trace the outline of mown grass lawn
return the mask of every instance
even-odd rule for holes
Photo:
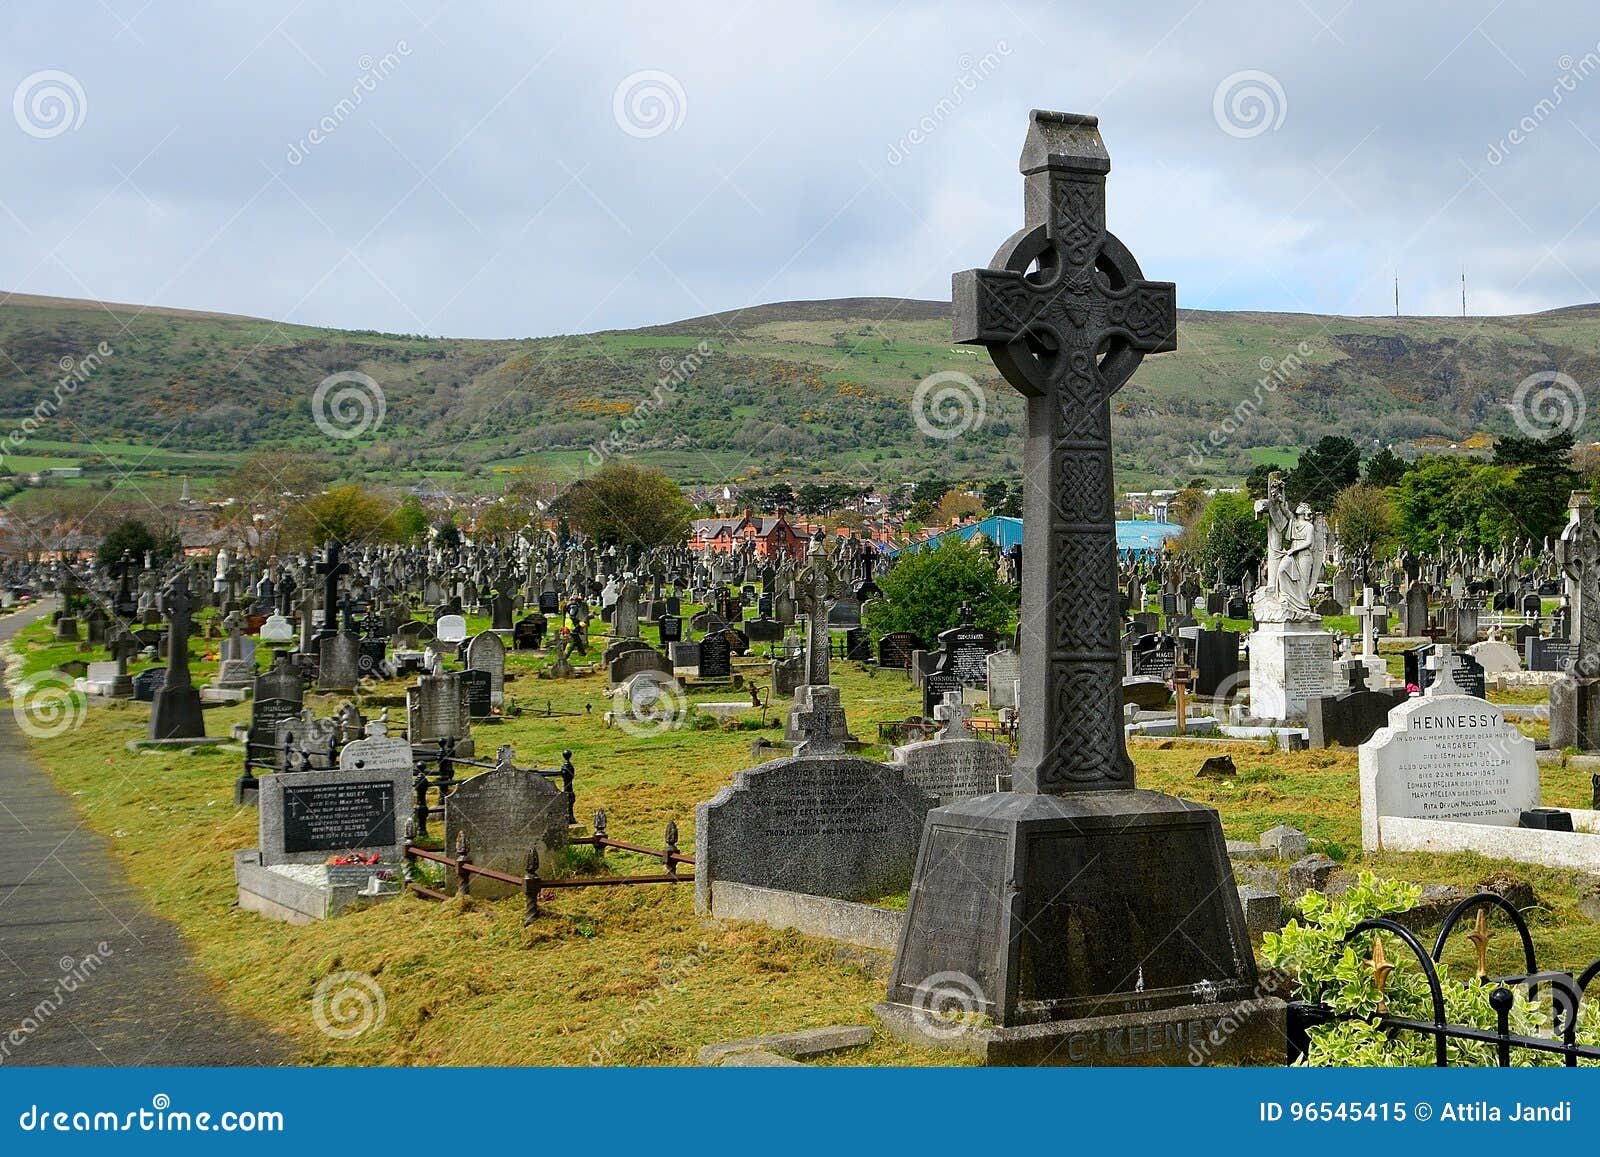
[[[874,1024],[869,1007],[883,994],[885,956],[745,923],[710,927],[695,916],[691,885],[563,890],[541,905],[541,918],[524,930],[521,900],[399,901],[303,928],[272,922],[235,908],[231,855],[256,843],[257,812],[230,803],[242,753],[236,745],[188,752],[130,753],[124,745],[146,733],[147,705],[117,704],[89,708],[79,728],[34,744],[51,777],[72,795],[88,826],[106,835],[143,898],[182,930],[199,965],[231,1008],[258,1018],[292,1043],[301,1062],[317,1064],[689,1064],[699,1046],[718,1041],[832,1023]],[[1252,840],[1278,822],[1302,828],[1335,860],[1416,881],[1475,884],[1502,867],[1532,883],[1543,903],[1531,919],[1542,966],[1580,967],[1600,953],[1600,928],[1578,913],[1578,874],[1495,864],[1467,856],[1361,856],[1355,752],[1269,753],[1258,745],[1160,740],[1131,745],[1142,785],[1216,806],[1229,838]],[[481,753],[510,742],[519,762],[558,767],[563,749],[574,752],[580,822],[605,808],[613,837],[658,847],[667,821],[678,822],[684,852],[694,853],[694,808],[752,763],[751,739],[781,735],[782,713],[750,711],[731,724],[638,739],[606,726],[603,674],[558,682],[535,677],[543,658],[512,653],[507,694],[524,713],[474,730]],[[318,983],[342,970],[371,974],[384,993],[385,1015],[379,1027],[349,1041],[320,1032],[311,1012]],[[921,698],[904,676],[836,662],[834,669],[855,735],[875,740],[878,722],[916,713]],[[50,644],[47,625],[27,630],[17,644],[24,676],[81,656],[74,644]],[[1558,806],[1588,806],[1588,775],[1555,767],[1543,772],[1545,801]],[[940,1064],[949,1057],[910,1051],[880,1034],[872,1046],[835,1063]],[[1200,762],[1221,749],[1233,755],[1239,773],[1228,782],[1195,777]],[[244,706],[207,710],[207,731],[220,736],[249,715]],[[198,682],[212,669],[216,640],[191,640]],[[653,871],[652,861],[612,852],[612,871]],[[1497,968],[1517,966],[1510,937],[1501,936],[1492,955]],[[320,715],[333,710],[339,698],[311,696]],[[377,689],[378,698],[403,695],[398,681]],[[742,693],[723,691],[694,698],[732,700]]]

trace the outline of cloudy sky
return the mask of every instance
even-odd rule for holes
[[[321,325],[465,336],[532,336],[646,324],[767,301],[861,295],[947,297],[951,270],[982,264],[1021,220],[1018,150],[1031,106],[1098,114],[1113,159],[1109,220],[1152,277],[1177,280],[1183,307],[1389,313],[1398,270],[1405,313],[1457,313],[1464,264],[1472,313],[1516,313],[1600,299],[1600,11],[1578,0],[1550,0],[1531,21],[1513,4],[1474,0],[1420,6],[1363,0],[1101,4],[1060,3],[542,4],[430,0],[206,6],[151,0],[10,0],[0,12],[0,94],[12,93],[11,119],[0,119],[0,289],[235,312]]]

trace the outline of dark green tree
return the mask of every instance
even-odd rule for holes
[[[1288,473],[1285,482],[1286,496],[1291,504],[1309,503],[1314,510],[1321,512],[1329,511],[1338,493],[1359,480],[1360,452],[1355,442],[1347,437],[1336,435],[1323,436],[1315,446],[1303,453],[1296,467]]]
[[[395,530],[401,542],[417,542],[424,536],[428,528],[427,515],[418,498],[414,495],[407,495],[402,501],[393,516]]]
[[[757,486],[750,486],[742,488],[739,493],[741,504],[749,507],[754,511],[760,513],[780,510],[793,511],[797,509],[797,499],[794,489],[787,483],[780,482]]]
[[[1256,518],[1253,500],[1245,493],[1221,493],[1212,498],[1190,531],[1194,544],[1196,557],[1208,582],[1220,574],[1225,583],[1238,583],[1244,575],[1257,569],[1266,551],[1267,529],[1265,520]]]
[[[651,547],[681,543],[687,536],[695,511],[676,483],[659,470],[612,459],[592,475],[571,485],[557,502],[574,527],[604,547],[609,545]]]
[[[924,501],[936,505],[945,494],[951,489],[952,485],[949,480],[944,478],[935,477],[918,481],[912,486],[911,497],[913,504]]]
[[[840,509],[849,501],[862,495],[864,488],[836,481],[826,482],[812,482],[801,485],[796,493],[796,508],[802,513],[812,515],[823,514]]]
[[[1460,539],[1468,549],[1476,550],[1483,543],[1495,548],[1509,535],[1519,534],[1519,524],[1513,513],[1513,484],[1510,470],[1458,456],[1424,456],[1407,471],[1395,489],[1399,539],[1414,552],[1437,550],[1441,537],[1452,547]]]
[[[877,580],[882,596],[866,604],[867,625],[875,637],[894,631],[910,631],[932,646],[937,634],[958,624],[961,604],[970,603],[975,625],[999,632],[1008,631],[1015,619],[1015,591],[1000,582],[995,565],[978,542],[958,540],[953,534],[924,549],[907,552]]]
[[[1566,521],[1571,492],[1580,485],[1580,475],[1572,468],[1573,434],[1564,432],[1544,438],[1509,436],[1501,438],[1494,449],[1493,464],[1511,471],[1512,507],[1510,511],[1521,532],[1536,542],[1558,533]]]
[[[157,533],[139,519],[128,518],[115,525],[100,542],[96,552],[97,563],[104,569],[113,571],[125,551],[135,563],[142,564],[145,553],[149,551],[155,564],[160,565],[176,555],[182,548],[176,534],[169,530]]]
[[[1363,467],[1362,479],[1367,485],[1387,488],[1397,485],[1409,468],[1408,463],[1388,447],[1384,447],[1368,458]]]

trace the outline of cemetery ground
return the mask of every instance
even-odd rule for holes
[[[692,884],[562,890],[545,896],[534,924],[524,929],[521,899],[427,902],[413,896],[308,926],[280,924],[236,908],[232,853],[257,844],[257,812],[231,805],[242,749],[237,745],[132,754],[125,745],[146,733],[147,705],[96,702],[75,730],[33,743],[54,784],[72,798],[87,826],[107,836],[133,883],[154,912],[176,924],[223,1008],[257,1021],[283,1041],[287,1060],[315,1064],[693,1064],[699,1047],[717,1042],[830,1024],[877,1025],[870,1007],[883,996],[889,956],[748,923],[707,924],[694,914]],[[1600,913],[1580,874],[1454,855],[1362,855],[1355,750],[1277,752],[1257,743],[1161,739],[1130,742],[1141,785],[1217,807],[1228,839],[1251,841],[1278,823],[1298,827],[1344,868],[1422,883],[1473,886],[1499,874],[1525,881],[1538,899],[1528,919],[1540,960],[1577,961],[1600,957]],[[553,769],[572,750],[580,823],[604,808],[613,838],[656,847],[669,820],[680,825],[682,851],[694,855],[694,808],[752,764],[751,740],[781,738],[787,700],[715,725],[692,713],[681,729],[642,739],[605,724],[604,673],[563,680],[536,678],[545,655],[513,651],[507,655],[507,698],[522,712],[474,730],[481,752],[509,742],[519,762]],[[833,678],[868,757],[882,758],[877,723],[918,714],[921,696],[904,674],[835,660]],[[321,1032],[312,1015],[313,994],[321,981],[340,972],[368,973],[382,989],[385,1015],[372,1030],[345,1040]],[[18,637],[16,679],[93,655],[51,640],[49,625],[39,623]],[[952,1063],[951,1054],[914,1051],[878,1032],[871,1046],[821,1063],[887,1065]],[[1562,807],[1589,806],[1589,771],[1554,765],[1540,769],[1545,803]],[[572,867],[581,875],[659,871],[658,863],[626,853],[578,849]],[[380,684],[362,699],[364,715],[403,718],[403,681]],[[207,733],[221,736],[249,716],[247,705],[206,709]],[[214,671],[217,639],[190,639],[197,684]],[[1491,967],[1514,972],[1519,964],[1514,936],[1506,931],[1491,947]],[[1196,776],[1205,758],[1231,753],[1238,773],[1226,781]],[[341,697],[307,694],[307,704],[325,716]],[[1471,948],[1462,937],[1446,957],[1464,968]],[[725,701],[739,696],[725,687],[689,697]]]

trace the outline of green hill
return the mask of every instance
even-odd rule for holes
[[[81,464],[87,472],[210,475],[254,447],[283,446],[330,451],[352,476],[494,488],[499,469],[538,461],[568,475],[592,467],[604,445],[665,468],[684,484],[827,475],[887,481],[927,472],[984,478],[1018,471],[1022,405],[979,350],[951,345],[947,303],[871,298],[770,304],[635,330],[517,340],[463,340],[314,328],[219,314],[12,294],[0,308],[0,432],[16,430],[44,399],[62,393],[61,407],[23,438],[0,445],[15,472]],[[1238,477],[1257,461],[1275,460],[1329,432],[1392,444],[1430,435],[1451,439],[1514,430],[1506,402],[1527,374],[1556,368],[1587,384],[1600,377],[1600,305],[1503,318],[1352,318],[1246,312],[1180,312],[1180,351],[1148,360],[1115,400],[1118,482],[1126,488]],[[383,393],[382,427],[348,442],[329,437],[312,421],[312,395],[325,376],[352,370],[371,376]],[[946,369],[973,375],[983,389],[983,423],[956,438],[930,438],[918,428],[909,403],[921,380]],[[59,384],[88,358],[91,369],[68,391]]]

